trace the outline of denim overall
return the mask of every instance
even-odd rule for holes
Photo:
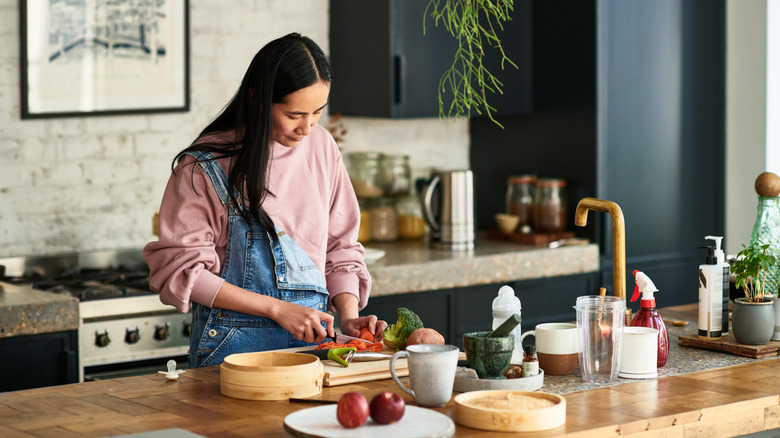
[[[253,219],[251,229],[229,200],[227,175],[211,153],[203,152],[188,153],[198,160],[198,164],[209,177],[222,203],[229,211],[227,252],[222,277],[225,281],[253,292],[311,308],[325,311],[328,294],[323,277],[310,258],[293,240],[289,235],[277,228],[278,242],[274,242],[257,221]],[[192,368],[222,364],[225,357],[232,354],[304,346],[310,344],[295,339],[292,334],[271,319],[218,308],[212,308],[193,302],[189,363]]]

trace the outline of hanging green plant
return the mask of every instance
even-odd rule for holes
[[[486,69],[483,63],[483,58],[486,49],[499,51],[501,55],[501,67],[508,63],[517,69],[517,65],[506,56],[497,32],[503,30],[505,22],[510,21],[513,8],[513,0],[430,0],[425,12],[423,27],[425,33],[425,21],[430,14],[436,27],[441,23],[450,34],[459,41],[453,62],[440,79],[438,90],[439,117],[458,117],[463,115],[470,116],[473,111],[480,116],[484,111],[491,120],[503,129],[502,125],[492,116],[496,109],[487,102],[489,93],[502,93],[503,83]],[[451,89],[452,99],[447,107],[443,96]]]

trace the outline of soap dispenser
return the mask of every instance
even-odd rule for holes
[[[641,293],[640,309],[634,317],[630,325],[635,326],[654,328],[658,330],[658,344],[657,367],[664,367],[668,358],[670,346],[668,332],[662,318],[657,310],[654,295],[658,290],[648,276],[640,271],[634,269],[633,273],[635,277],[635,289],[630,302],[636,301]]]
[[[698,331],[697,336],[701,339],[718,339],[722,337],[723,293],[723,268],[718,264],[718,259],[715,253],[715,247],[707,246],[700,247],[707,250],[707,254],[704,264],[699,265],[699,292],[698,315]]]
[[[520,299],[516,296],[513,288],[507,285],[503,285],[499,290],[498,295],[493,301],[492,306],[492,314],[493,318],[492,329],[494,330],[499,327],[502,323],[515,314],[521,316],[521,304]],[[521,325],[519,324],[510,332],[514,336],[515,346],[510,363],[520,365],[523,359],[523,352],[520,338],[521,332]]]

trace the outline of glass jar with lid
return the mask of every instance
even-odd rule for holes
[[[377,152],[353,152],[348,154],[348,171],[353,187],[358,198],[372,198],[382,196],[382,189],[380,185],[380,173],[379,164],[382,154]]]
[[[417,239],[422,238],[425,232],[425,221],[423,217],[421,201],[419,196],[414,194],[399,197],[397,201],[396,208],[398,219],[398,234],[401,239]]]
[[[530,232],[533,226],[533,214],[535,203],[535,196],[537,177],[534,175],[517,175],[508,177],[506,199],[506,214],[515,215],[519,217],[518,230],[525,233]]]
[[[380,159],[380,185],[385,196],[391,196],[406,195],[410,193],[411,189],[411,172],[408,155],[390,155],[384,154]]]
[[[557,232],[564,231],[566,227],[568,214],[567,207],[566,181],[559,178],[539,178],[537,181],[536,197],[534,213],[534,219],[535,229],[540,232]]]
[[[370,228],[371,220],[370,208],[368,199],[359,199],[360,217],[360,222],[357,241],[361,243],[365,243],[370,241],[371,230]]]
[[[395,205],[395,199],[387,197],[378,197],[370,201],[370,237],[372,241],[383,242],[395,241],[398,237],[398,220]]]

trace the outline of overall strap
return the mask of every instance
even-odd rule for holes
[[[231,202],[228,189],[228,176],[222,167],[211,152],[198,151],[186,152],[185,153],[194,157],[197,161],[198,166],[204,171],[211,181],[214,188],[222,204],[227,206]]]

